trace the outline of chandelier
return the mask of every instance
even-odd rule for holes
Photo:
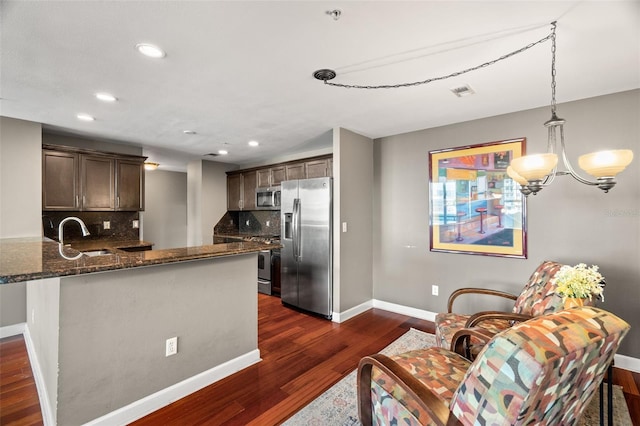
[[[416,86],[459,76],[466,73],[484,68],[523,52],[548,40],[552,41],[551,84],[552,93],[551,106],[551,118],[543,124],[548,128],[547,153],[530,155],[513,159],[507,169],[507,174],[520,185],[520,190],[524,195],[535,194],[552,183],[557,175],[570,175],[581,183],[597,187],[607,192],[616,185],[615,176],[626,168],[631,163],[634,153],[630,150],[616,150],[600,151],[579,156],[579,165],[587,173],[593,176],[596,180],[589,180],[582,177],[576,172],[567,158],[564,137],[563,126],[566,120],[556,117],[556,72],[555,68],[556,46],[556,30],[557,22],[553,21],[551,32],[545,37],[524,47],[482,64],[448,74],[419,81],[407,83],[375,85],[346,84],[331,82],[337,75],[335,71],[330,69],[320,69],[313,73],[314,78],[323,81],[325,85],[344,88],[363,89],[392,89]],[[557,138],[558,132],[560,136],[560,153],[565,170],[558,170]]]
[[[563,125],[567,122],[556,115],[556,71],[555,67],[556,49],[556,21],[552,25],[551,40],[552,44],[551,81],[551,118],[543,124],[548,128],[547,153],[528,155],[513,159],[507,169],[507,174],[521,186],[520,190],[524,195],[535,194],[545,187],[551,184],[557,175],[570,175],[578,181],[584,184],[598,187],[607,192],[616,185],[615,176],[626,168],[631,163],[634,153],[630,150],[611,150],[594,152],[580,156],[578,160],[579,166],[596,180],[589,180],[582,177],[575,171],[567,157],[565,145]],[[558,132],[560,139],[560,153],[565,170],[559,171],[557,167],[558,163],[557,144]]]

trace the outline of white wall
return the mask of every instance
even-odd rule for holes
[[[35,237],[42,237],[41,206],[41,172],[42,140],[40,124],[0,116],[0,238]],[[0,285],[0,327],[26,322],[26,283]]]
[[[145,175],[145,210],[142,214],[143,220],[142,239],[154,243],[153,249],[161,249],[187,246],[187,174],[182,172],[165,171],[159,169],[152,171],[147,171]]]
[[[494,288],[518,293],[534,269],[544,260],[554,260],[573,265],[580,262],[599,265],[607,281],[605,302],[599,305],[631,323],[631,331],[623,342],[619,354],[640,358],[640,178],[640,90],[625,92],[558,105],[558,115],[566,119],[565,132],[569,158],[577,168],[578,155],[602,149],[617,149],[628,148],[635,150],[636,159],[618,178],[618,185],[607,194],[596,188],[581,184],[567,176],[558,177],[553,184],[528,200],[528,260],[429,252],[428,152],[434,150],[526,136],[528,154],[546,150],[546,128],[542,125],[551,115],[547,107],[382,138],[375,141],[374,262],[374,298],[380,300],[434,312],[444,312],[448,295],[456,288],[471,286]],[[440,285],[440,296],[431,296],[431,284]],[[460,308],[473,310],[478,307],[462,304]]]

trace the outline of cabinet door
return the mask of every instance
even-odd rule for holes
[[[82,206],[82,210],[87,211],[105,211],[114,210],[115,199],[114,180],[114,159],[111,158],[82,155],[80,157],[81,169],[81,176],[80,180],[81,184]]]
[[[306,177],[309,178],[325,177],[328,176],[327,171],[327,159],[318,160],[307,162],[305,163],[306,173]]]
[[[237,211],[242,210],[242,174],[238,173],[238,174],[227,175],[227,209],[230,211]]]
[[[73,211],[79,209],[79,185],[78,180],[79,158],[77,154],[73,153],[43,150],[43,155],[42,162],[43,166],[42,179],[42,196],[43,210],[64,210]]]
[[[278,166],[280,167],[275,167],[271,169],[271,174],[272,180],[271,178],[272,185],[280,185],[282,181],[283,181],[287,180],[286,175],[286,170],[284,166]]]
[[[243,191],[243,203],[242,210],[255,210],[256,204],[257,173],[254,171],[241,174],[243,177],[242,181]]]
[[[272,182],[272,173],[271,169],[261,169],[256,172],[257,174],[257,187],[261,188],[268,187],[272,185],[271,180]]]
[[[121,160],[116,160],[116,193],[115,208],[119,211],[140,211],[144,210],[144,168],[142,163],[133,161]]]
[[[297,164],[286,165],[286,179],[289,180],[302,179],[306,178],[305,171],[305,163],[295,163]]]

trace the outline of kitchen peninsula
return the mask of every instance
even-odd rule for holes
[[[125,424],[258,361],[256,275],[257,252],[273,246],[257,242],[237,242],[196,247],[136,252],[113,251],[97,256],[88,256],[45,238],[0,239],[0,284],[5,285],[22,281],[27,281],[27,339],[33,366],[39,370],[39,392],[46,424]],[[178,337],[177,354],[165,357],[165,341],[173,337]]]

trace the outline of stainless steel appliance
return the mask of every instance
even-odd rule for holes
[[[332,310],[332,178],[324,178],[287,181],[282,182],[281,231],[281,295],[282,303],[331,318]]]
[[[272,291],[271,276],[272,276],[271,271],[272,271],[271,252],[270,250],[261,250],[258,254],[258,292],[270,295]]]
[[[280,185],[275,187],[261,188],[256,188],[256,210],[280,210],[281,204],[281,189]]]

